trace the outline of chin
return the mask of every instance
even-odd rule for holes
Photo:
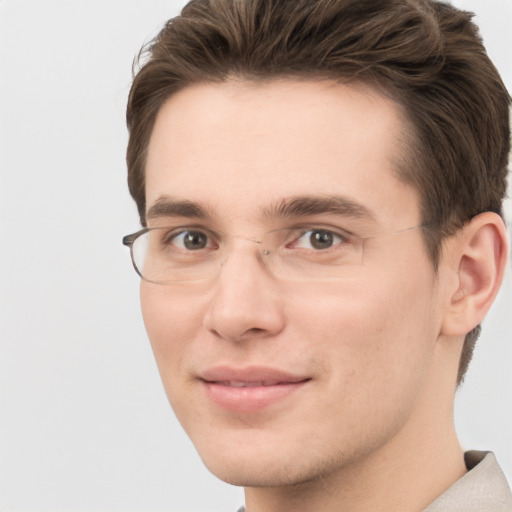
[[[256,487],[272,485],[270,482],[279,476],[280,471],[275,467],[276,463],[275,456],[273,458],[269,457],[267,450],[255,447],[245,446],[238,444],[235,440],[230,444],[219,443],[198,444],[194,443],[199,454],[204,464],[211,473],[221,480],[231,485],[247,487]]]
[[[265,472],[263,468],[249,468],[244,464],[238,463],[228,467],[220,467],[216,465],[212,466],[206,465],[210,472],[222,481],[231,485],[243,487],[271,487],[273,486],[288,485],[281,482],[281,479],[276,479],[273,474],[271,475]]]
[[[271,465],[253,461],[240,460],[231,463],[227,462],[219,464],[204,462],[209,471],[222,481],[235,486],[248,487],[283,487],[295,485],[310,480],[305,474],[300,475],[297,467],[292,468],[277,462],[274,460]]]
[[[331,454],[323,457],[317,450],[308,451],[304,449],[294,450],[292,454],[282,450],[270,449],[264,450],[260,449],[250,453],[233,445],[230,449],[223,452],[200,454],[203,462],[210,472],[223,481],[231,485],[247,487],[285,487],[299,485],[314,481],[339,470],[348,462],[345,454]]]

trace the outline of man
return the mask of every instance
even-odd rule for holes
[[[200,0],[190,2],[178,17],[170,21],[147,50],[148,58],[133,80],[127,115],[130,137],[127,155],[130,190],[138,206],[143,229],[125,238],[141,281],[141,302],[145,323],[169,401],[207,467],[224,481],[245,487],[247,511],[511,511],[511,493],[492,453],[462,452],[452,423],[454,392],[465,375],[481,323],[497,294],[506,264],[508,248],[502,213],[509,148],[509,95],[484,49],[470,15],[443,3],[426,0]]]

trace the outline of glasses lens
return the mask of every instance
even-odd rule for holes
[[[145,280],[156,283],[168,283],[203,279],[213,274],[215,265],[215,251],[208,246],[208,235],[200,231],[186,230],[179,232],[165,228],[156,228],[143,233],[134,240],[132,247],[132,256],[134,264],[138,272]]]
[[[237,236],[232,237],[230,241],[206,229],[185,227],[177,228],[153,228],[137,236],[131,244],[132,260],[137,271],[145,280],[157,283],[167,283],[202,280],[214,277],[222,269],[222,264],[240,242],[255,244],[255,252],[259,253],[260,263],[277,279],[296,281],[326,281],[347,278],[354,274],[354,267],[363,265],[363,253],[367,242],[394,235],[410,232],[424,226],[416,226],[367,238],[355,236],[340,228],[322,227],[312,227],[275,230],[268,233],[262,239]],[[129,245],[133,235],[125,238],[125,245]]]
[[[267,234],[258,249],[262,256],[262,263],[275,278],[295,281],[306,280],[330,280],[346,276],[351,266],[362,264],[363,240],[340,231],[322,228],[314,229],[293,228],[273,231]],[[139,235],[132,244],[132,258],[137,271],[145,280],[156,283],[166,283],[199,280],[211,277],[220,270],[222,249],[219,243],[213,241],[207,232],[191,229],[172,230],[165,228],[155,228]],[[248,238],[245,243],[255,241]]]
[[[268,248],[265,252],[268,256],[268,265],[275,276],[281,279],[294,281],[307,280],[330,280],[346,276],[352,266],[362,264],[363,240],[338,230],[319,228],[294,229],[276,230],[268,234],[266,241]]]

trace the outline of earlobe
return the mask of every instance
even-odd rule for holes
[[[482,321],[491,307],[501,285],[505,271],[508,252],[508,239],[503,220],[498,215],[491,212],[485,212],[477,216],[464,228],[450,247],[450,258],[456,269],[458,286],[455,290],[450,291],[448,306],[443,324],[442,333],[449,336],[465,335]]]

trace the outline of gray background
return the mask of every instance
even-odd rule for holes
[[[0,5],[0,111],[1,327],[0,398],[1,402],[0,501],[1,512],[114,511],[234,511],[243,499],[241,490],[221,483],[207,472],[168,407],[142,323],[138,302],[138,281],[120,237],[138,228],[137,216],[125,184],[124,152],[127,140],[123,113],[131,76],[131,61],[141,45],[152,37],[165,20],[177,13],[183,2],[156,0],[1,0]],[[510,480],[512,476],[512,371],[512,281],[509,267],[508,279],[486,323],[470,374],[457,400],[457,425],[464,448],[494,449]],[[512,0],[458,0],[457,4],[476,11],[489,52],[512,90]]]

